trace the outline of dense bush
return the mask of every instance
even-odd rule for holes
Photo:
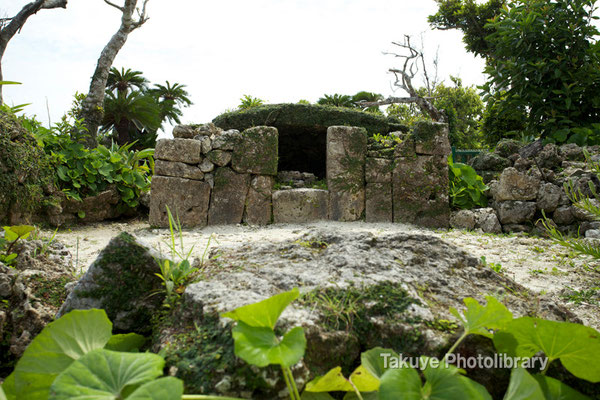
[[[487,198],[484,192],[489,189],[484,183],[482,179],[473,168],[468,165],[461,163],[453,163],[451,156],[448,161],[449,163],[449,175],[450,189],[449,194],[451,206],[456,209],[468,209],[487,206]]]

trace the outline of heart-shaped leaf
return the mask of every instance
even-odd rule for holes
[[[514,318],[512,313],[501,303],[495,298],[490,296],[486,296],[487,306],[481,306],[474,298],[465,298],[464,302],[467,308],[462,315],[455,308],[450,308],[450,312],[462,322],[466,334],[477,334],[491,338],[493,335],[488,331],[491,329],[501,329]]]
[[[393,350],[376,347],[361,354],[361,365],[373,376],[380,379],[388,368],[386,368],[386,365],[389,364],[389,358],[393,357],[397,358],[398,356]],[[386,358],[388,361],[386,364]]]
[[[381,378],[380,382],[379,397],[380,400],[421,400],[421,380],[417,371],[411,368],[400,368],[398,369],[391,369],[385,372]]]
[[[164,377],[144,384],[137,389],[130,395],[125,398],[128,400],[180,400],[182,397],[184,388],[182,380],[172,377]]]
[[[560,381],[553,378],[541,375],[535,375],[533,376],[538,383],[544,395],[546,400],[589,400],[588,397],[583,395]]]
[[[84,398],[90,400],[99,400],[124,398],[123,391],[129,385],[139,385],[151,381],[163,374],[164,359],[156,354],[148,353],[135,353],[115,352],[103,349],[97,349],[88,353],[73,363],[59,375],[51,386],[49,400],[67,400],[75,398]]]
[[[138,334],[132,333],[127,334],[121,334],[113,335],[105,346],[104,348],[108,350],[124,352],[137,352],[144,345],[147,340],[145,337]]]
[[[15,367],[14,377],[16,397],[31,400],[47,400],[50,386],[57,376],[79,358],[92,350],[102,348],[109,340],[112,334],[112,325],[104,310],[74,310],[46,326],[39,335],[34,338]]]
[[[248,325],[254,327],[263,327],[273,329],[279,317],[286,307],[299,296],[299,290],[295,287],[293,290],[276,295],[262,301],[240,307],[232,311],[222,314],[223,317],[230,318],[234,320],[243,322]]]
[[[341,367],[336,367],[327,372],[325,375],[315,378],[306,385],[305,391],[312,392],[354,391],[354,388],[343,375],[341,371]]]
[[[5,379],[0,388],[1,388],[6,400],[15,400],[16,398],[16,394],[14,378],[14,372],[13,372]]]
[[[240,320],[232,332],[234,340],[234,350],[236,355],[252,365],[262,367],[272,364],[281,365],[285,367],[290,367],[297,363],[303,356],[306,348],[306,340],[303,329],[299,327],[294,328],[284,335],[280,342],[271,328],[250,326]]]
[[[564,367],[576,377],[593,382],[600,382],[600,365],[597,361],[600,357],[600,333],[592,328],[572,323],[551,321],[537,318],[523,317],[509,323],[504,330],[497,332],[494,336],[494,344],[498,352],[507,354],[512,357],[529,358],[542,350],[550,362],[559,358]]]
[[[511,373],[511,377],[508,389],[503,399],[506,400],[545,400],[544,394],[536,380],[524,369],[520,368],[515,368]]]

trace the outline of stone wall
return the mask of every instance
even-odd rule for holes
[[[403,222],[432,227],[447,227],[449,222],[448,183],[447,158],[450,152],[447,125],[420,122],[409,134],[398,132],[392,135],[402,136],[402,140],[394,141],[394,146],[375,146],[367,140],[367,130],[359,127],[332,126],[327,129],[326,150],[326,166],[327,188],[290,188],[275,190],[275,178],[278,173],[278,130],[273,127],[259,126],[240,131],[233,129],[225,131],[212,124],[178,126],[173,130],[174,139],[162,139],[158,141],[155,152],[156,164],[151,193],[150,210],[150,225],[168,227],[167,207],[188,227],[200,227],[210,225],[246,223],[256,225],[272,223],[298,223],[319,220],[385,222]],[[297,176],[308,176],[299,172]]]
[[[469,162],[485,180],[490,188],[488,195],[490,208],[486,209],[455,212],[451,219],[451,225],[458,228],[473,229],[480,228],[487,232],[543,232],[538,222],[544,213],[561,232],[578,233],[588,236],[600,236],[600,222],[595,221],[592,216],[572,204],[562,187],[569,181],[586,196],[592,196],[589,185],[592,182],[597,188],[600,183],[595,173],[587,166],[582,148],[574,144],[561,145],[546,144],[537,155],[523,159],[519,153],[521,146],[517,142],[508,140],[499,143],[494,152],[481,154]],[[600,161],[600,148],[596,146],[588,148],[593,161]],[[497,223],[491,223],[493,213],[497,218]],[[482,228],[480,222],[487,226]]]

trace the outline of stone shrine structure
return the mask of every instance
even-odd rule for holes
[[[392,149],[369,145],[365,128],[345,126],[329,126],[326,136],[326,169],[327,189],[306,188],[275,190],[279,156],[279,132],[275,127],[258,126],[239,131],[234,129],[224,130],[211,124],[197,126],[181,125],[174,128],[173,139],[162,139],[157,142],[155,153],[155,174],[152,181],[150,208],[150,225],[168,227],[167,206],[180,220],[185,227],[202,227],[208,225],[248,223],[254,225],[263,225],[271,223],[298,223],[319,220],[411,223],[428,227],[447,227],[449,222],[448,173],[447,158],[451,151],[449,142],[447,125],[420,121],[407,135],[399,131],[397,143]]]

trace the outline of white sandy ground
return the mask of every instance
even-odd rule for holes
[[[488,264],[500,264],[502,273],[512,278],[538,295],[549,295],[554,301],[563,303],[589,326],[600,329],[600,261],[584,256],[578,256],[549,240],[521,235],[495,235],[455,230],[430,230],[403,224],[351,222],[347,223],[322,221],[305,224],[277,224],[264,227],[255,227],[240,225],[218,226],[184,230],[183,237],[184,247],[188,252],[194,245],[192,257],[200,258],[215,248],[234,247],[249,243],[295,241],[311,228],[332,228],[338,231],[352,232],[367,231],[376,234],[399,232],[416,232],[433,235],[459,247],[477,258],[484,256]],[[129,232],[147,244],[168,253],[169,229],[152,229],[145,220],[133,220],[125,222],[113,222],[84,225],[58,232],[56,238],[67,246],[73,255],[73,260],[79,272],[83,273],[113,237],[123,231]],[[584,295],[570,296],[571,300],[564,297],[579,291]],[[54,232],[43,232],[50,235]]]

